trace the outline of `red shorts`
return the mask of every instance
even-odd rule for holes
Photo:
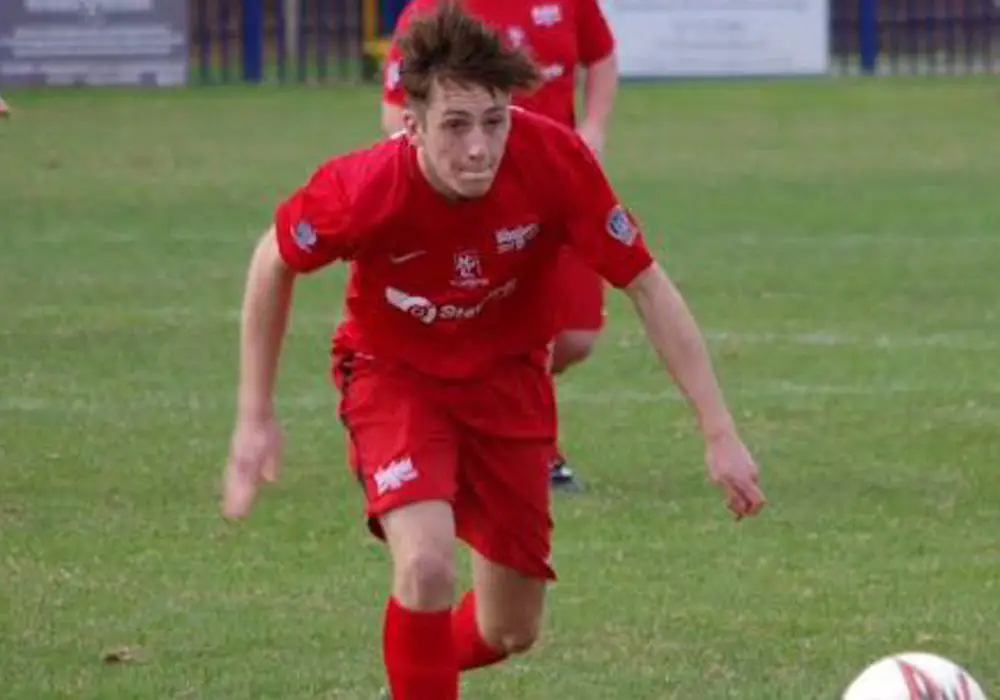
[[[573,330],[590,331],[601,331],[605,318],[604,300],[605,283],[602,277],[591,267],[569,246],[564,246],[559,253],[557,264],[558,285],[560,292],[557,313],[557,326],[560,332]]]
[[[369,526],[376,537],[385,538],[378,519],[395,508],[430,500],[445,500],[453,505],[458,536],[487,559],[534,578],[555,580],[555,573],[549,564],[553,524],[550,505],[549,462],[554,450],[556,428],[555,405],[550,374],[527,361],[512,361],[484,378],[465,382],[442,382],[401,366],[355,357],[338,358],[333,376],[341,394],[340,415],[350,437],[349,453],[352,470],[364,488]]]

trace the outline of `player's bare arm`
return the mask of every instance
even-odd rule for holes
[[[381,126],[384,136],[390,136],[399,132],[405,128],[404,114],[405,110],[405,100],[402,88],[400,71],[402,60],[402,54],[399,44],[400,37],[405,33],[414,10],[414,6],[411,2],[404,9],[397,21],[385,66],[383,99],[381,105]]]
[[[282,438],[274,412],[274,395],[280,355],[288,321],[296,273],[284,263],[273,227],[260,240],[253,254],[247,275],[241,318],[239,383],[237,397],[237,418],[226,471],[223,500],[223,513],[228,518],[240,518],[249,515],[261,483],[277,480],[280,470]]]
[[[405,122],[404,117],[405,109],[401,106],[387,101],[383,101],[381,111],[381,126],[383,132],[387,137],[397,133],[405,128]]]
[[[598,156],[602,155],[608,122],[613,109],[620,81],[617,53],[613,53],[587,67],[584,82],[584,113],[578,130],[581,136]]]
[[[710,356],[701,332],[682,295],[661,266],[655,263],[642,273],[625,289],[643,323],[648,338],[679,388],[693,405],[706,440],[708,463],[711,478],[725,490],[730,510],[739,518],[754,515],[764,507],[765,499],[758,485],[758,470],[751,455],[740,439],[735,424],[717,381]]]
[[[695,407],[703,434],[708,438],[734,431],[734,423],[716,381],[707,350],[698,327],[679,291],[659,264],[655,264],[639,275],[625,291],[632,300],[653,346],[681,389]]]

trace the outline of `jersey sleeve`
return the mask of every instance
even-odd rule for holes
[[[577,35],[578,49],[581,63],[585,66],[598,62],[612,54],[615,49],[615,39],[606,17],[599,5],[597,0],[578,0],[578,18]]]
[[[571,186],[560,188],[564,200],[561,209],[564,220],[563,225],[569,243],[587,263],[612,285],[619,289],[627,286],[654,262],[646,244],[644,235],[637,220],[619,200],[600,165],[584,142],[574,135],[566,139],[567,155],[560,161],[562,172],[553,182],[568,182]],[[559,143],[560,151],[565,146]]]
[[[351,208],[339,174],[334,164],[327,164],[318,170],[307,183],[278,206],[275,216],[275,229],[280,253],[287,266],[300,273],[312,272],[337,260],[351,259],[357,247],[357,236],[351,220]]]

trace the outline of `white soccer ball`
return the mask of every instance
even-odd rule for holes
[[[843,695],[843,700],[987,700],[983,690],[967,671],[950,660],[933,654],[918,652],[907,652],[880,659],[867,668],[852,682]]]

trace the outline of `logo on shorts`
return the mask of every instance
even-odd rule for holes
[[[609,214],[607,224],[607,232],[615,239],[626,245],[632,245],[636,238],[637,232],[629,216],[626,212],[620,205],[616,205]]]
[[[389,492],[399,490],[407,483],[418,479],[418,474],[411,459],[407,457],[393,461],[376,471],[373,475],[377,496],[381,496]]]
[[[474,251],[463,251],[455,254],[454,258],[455,274],[456,276],[452,283],[453,285],[465,288],[472,288],[486,285],[489,282],[483,277],[481,261],[478,252]]]

